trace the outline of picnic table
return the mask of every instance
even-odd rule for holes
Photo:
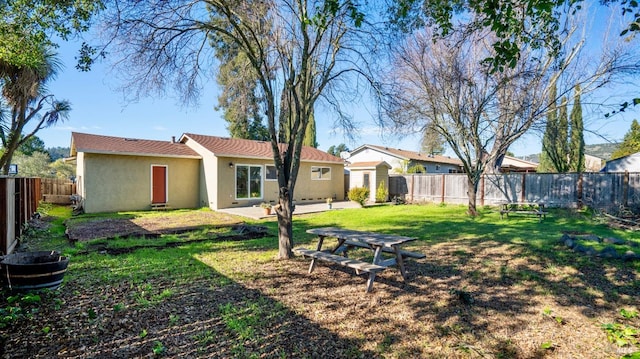
[[[547,212],[544,210],[545,204],[541,202],[503,202],[501,205],[500,215],[502,220],[505,213],[509,218],[509,214],[518,214],[533,215],[538,216],[540,222],[544,218],[546,219]]]
[[[312,258],[308,273],[312,273],[318,261],[334,263],[355,269],[357,275],[361,272],[369,273],[366,289],[367,293],[371,291],[376,274],[392,266],[397,266],[405,282],[406,274],[404,263],[406,258],[424,258],[425,254],[402,250],[401,245],[416,240],[416,238],[410,237],[351,230],[334,227],[307,229],[307,233],[318,235],[318,242],[316,250],[301,248],[294,249],[295,253]],[[347,252],[355,248],[367,248],[374,252],[372,262],[349,258]],[[338,242],[336,246],[330,249],[323,249],[324,239],[328,237],[336,238]],[[383,253],[390,254],[390,257],[384,257]]]

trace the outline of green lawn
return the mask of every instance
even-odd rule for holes
[[[155,238],[118,238],[70,245],[63,240],[61,222],[71,214],[66,208],[52,208],[48,213],[56,218],[47,236],[40,234],[25,242],[29,249],[59,249],[72,258],[62,287],[36,301],[4,292],[0,297],[0,339],[6,357],[46,357],[51,353],[67,356],[116,356],[123,357],[151,355],[173,357],[319,357],[318,347],[335,357],[573,357],[620,357],[637,349],[639,321],[637,299],[640,292],[640,263],[594,258],[573,252],[558,241],[564,232],[620,238],[640,245],[638,233],[610,229],[587,213],[551,209],[547,218],[540,223],[536,217],[513,217],[502,220],[497,209],[483,208],[477,218],[467,217],[464,206],[401,205],[339,210],[294,217],[294,246],[313,247],[316,239],[304,231],[313,227],[332,226],[418,237],[408,248],[426,253],[428,258],[407,263],[412,283],[404,285],[391,270],[383,272],[370,295],[364,295],[364,279],[344,270],[322,266],[308,275],[308,261],[300,258],[287,261],[277,261],[277,223],[273,221],[251,222],[268,227],[269,237],[250,240],[229,240],[230,228],[203,229]],[[109,219],[158,215],[151,212],[108,214]],[[134,251],[109,254],[105,249],[134,247]],[[455,301],[462,293],[474,299],[473,304]],[[25,337],[42,344],[38,347],[24,346]]]

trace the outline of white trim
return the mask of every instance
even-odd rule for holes
[[[135,156],[144,157],[152,157],[173,158],[196,159],[202,159],[202,156],[198,155],[177,155],[173,154],[153,153],[147,153],[125,152],[106,151],[94,150],[83,150],[81,149],[76,151],[76,153],[82,152],[83,153],[97,154],[110,155]]]
[[[311,176],[310,176],[312,181],[315,180],[325,180],[330,181],[332,177],[332,168],[327,166],[328,167],[320,166],[311,166]],[[313,174],[314,172],[314,168],[319,169],[321,169],[325,168],[329,170],[328,173],[328,177],[323,177],[322,175],[322,171],[320,170],[320,178],[314,178]]]
[[[264,185],[263,172],[262,174],[263,169],[263,165],[257,164],[234,164],[234,196],[235,200],[241,201],[262,200],[264,197]],[[260,181],[260,197],[251,197],[250,195],[251,191],[249,186],[247,189],[248,198],[237,198],[237,177],[238,179],[237,171],[238,167],[248,167],[249,171],[247,180],[250,181],[250,167],[260,168],[261,173],[259,177]]]
[[[273,167],[275,172],[276,170],[276,166],[272,164],[265,164],[264,167],[264,178],[266,183],[266,181],[273,182],[278,181],[277,175],[276,173],[276,177],[272,179],[267,178],[267,172],[268,174],[267,167],[268,166]]]
[[[151,164],[150,167],[150,203],[153,203],[153,168],[156,167],[164,167],[165,169],[165,203],[169,203],[169,193],[168,189],[169,183],[168,184],[169,179],[168,172],[168,165],[155,164]]]

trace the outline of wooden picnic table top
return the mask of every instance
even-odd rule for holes
[[[344,229],[336,227],[325,227],[321,228],[316,228],[307,230],[307,233],[314,234],[325,237],[332,237],[344,240],[354,240],[368,243],[377,246],[388,247],[392,247],[416,240],[418,238],[402,236],[378,233],[360,231]]]

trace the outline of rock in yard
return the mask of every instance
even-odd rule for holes
[[[587,241],[597,242],[601,242],[601,239],[596,235],[590,234],[588,235],[580,236],[579,238],[584,240]]]
[[[614,247],[610,246],[608,246],[602,250],[599,254],[600,257],[607,258],[613,258],[617,259],[621,257],[620,256]]]
[[[586,247],[578,244],[574,246],[573,245],[573,250],[579,253],[587,253],[587,252],[589,248]]]
[[[627,261],[640,260],[640,255],[639,255],[634,252],[630,250],[626,252],[625,253],[622,257],[623,260]]]
[[[603,242],[606,243],[618,245],[622,245],[626,244],[626,241],[618,238],[613,237],[603,238]]]
[[[565,247],[566,246],[570,248],[574,248],[575,244],[575,242],[569,237],[564,240]]]

